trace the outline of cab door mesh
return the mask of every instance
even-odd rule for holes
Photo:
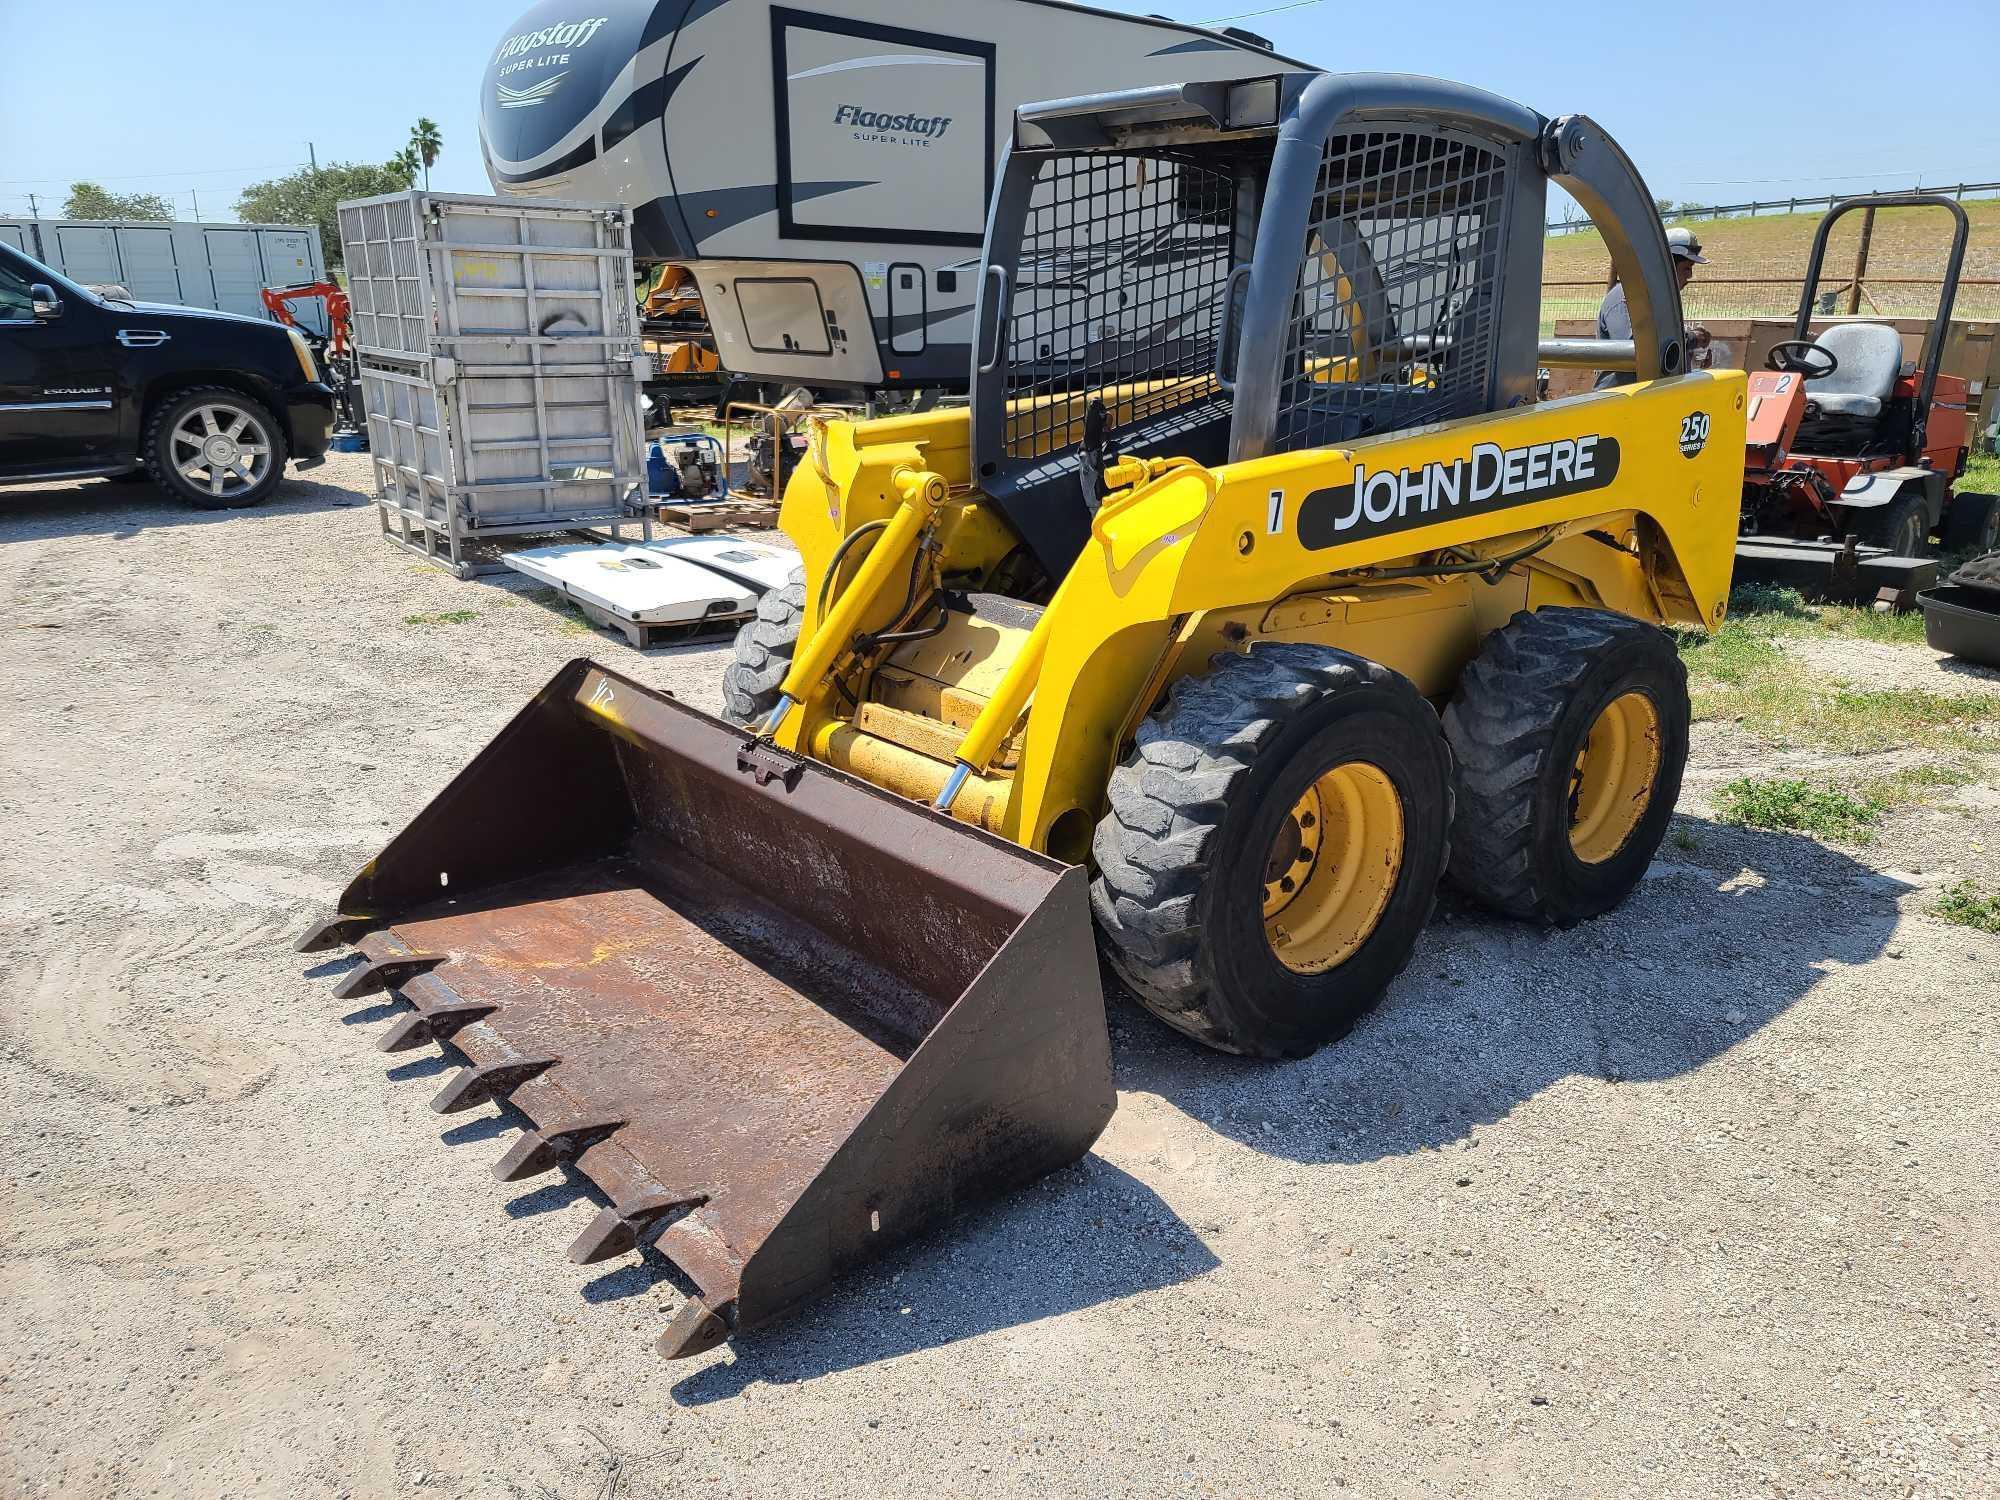
[[[1503,153],[1488,144],[1447,133],[1418,129],[1335,132],[1324,151],[1284,349],[1275,437],[1278,452],[1325,445],[1489,409],[1496,362],[1509,185]]]
[[[1125,154],[1087,153],[1049,157],[1038,165],[1022,230],[1004,339],[1007,368],[1003,450],[1008,459],[1034,461],[1076,445],[1084,412],[1093,397],[1105,400],[1111,436],[1149,427],[1165,435],[1228,412],[1215,372],[1223,293],[1236,260],[1236,173],[1228,164],[1169,153]]]

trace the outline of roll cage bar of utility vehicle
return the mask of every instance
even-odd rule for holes
[[[974,459],[978,478],[1051,574],[1060,577],[1087,537],[1095,486],[1078,483],[1081,451],[1107,439],[1122,453],[1238,462],[1508,407],[1534,398],[1547,183],[1567,189],[1604,235],[1614,273],[1626,289],[1634,340],[1563,357],[1654,379],[1686,370],[1681,306],[1662,224],[1642,179],[1624,152],[1586,116],[1549,118],[1501,96],[1450,82],[1405,74],[1303,74],[1143,88],[1021,107],[991,207],[983,262],[972,395]],[[1178,267],[1138,250],[1165,221],[1212,231],[1181,238]],[[1150,216],[1143,210],[1168,176],[1177,205]],[[1428,326],[1407,327],[1413,303],[1429,310]],[[1099,281],[1082,291],[1079,268]],[[1109,404],[1086,422],[1085,405]]]
[[[1813,241],[1792,336],[1792,342],[1811,342],[1810,324],[1816,305],[1826,251],[1834,224],[1850,212],[1888,208],[1942,208],[1954,216],[1955,225],[1936,312],[1926,336],[1920,359],[1922,381],[1904,455],[1907,462],[1915,463],[1924,451],[1927,425],[1969,239],[1969,219],[1960,202],[1940,194],[1914,193],[1871,194],[1834,203],[1820,222]]]

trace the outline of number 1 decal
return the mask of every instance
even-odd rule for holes
[[[1284,512],[1285,496],[1282,488],[1270,491],[1267,524],[1267,533],[1273,535],[1280,534],[1284,529]]]

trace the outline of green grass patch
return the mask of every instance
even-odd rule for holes
[[[1766,584],[1750,583],[1737,586],[1730,595],[1730,618],[1752,632],[1770,636],[1858,638],[1895,644],[1923,644],[1925,638],[1923,616],[1919,610],[1897,613],[1843,605],[1809,604],[1796,589]]]
[[[1956,484],[1957,489],[1977,493],[2000,493],[2000,455],[1985,453],[1974,453],[1968,457],[1966,473]]]
[[[1717,797],[1718,814],[1723,822],[1755,828],[1800,832],[1851,842],[1866,842],[1883,809],[1879,803],[1834,788],[1789,778],[1742,778],[1722,786]]]
[[[1682,634],[1679,643],[1697,719],[1736,723],[1773,744],[1866,753],[1905,748],[1951,751],[2000,748],[2000,696],[1981,694],[1954,695],[1921,689],[1863,689],[1840,686],[1780,647],[1782,638],[1828,637],[1879,640],[1897,644],[1922,642],[1921,615],[1879,615],[1867,610],[1806,604],[1794,590],[1752,586],[1736,590],[1726,623],[1714,634]]]
[[[1936,803],[1939,794],[1968,784],[1973,776],[1961,765],[1946,763],[1908,768],[1848,785],[1789,778],[1741,778],[1718,789],[1717,808],[1721,821],[1741,826],[1798,832],[1855,843],[1868,843],[1882,814],[1899,808]]]
[[[478,618],[478,612],[471,610],[456,610],[410,615],[405,617],[404,624],[414,626],[427,627],[468,623]]]
[[[1933,914],[1948,922],[1987,933],[2000,934],[2000,893],[1986,892],[1971,880],[1963,880],[1943,892],[1931,909]]]

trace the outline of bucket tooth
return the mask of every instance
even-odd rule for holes
[[[449,955],[436,953],[394,954],[370,960],[342,977],[332,990],[336,999],[349,1000],[398,988],[409,979],[430,971],[448,960]]]
[[[380,1051],[393,1053],[410,1050],[434,1042],[448,1042],[464,1027],[494,1013],[499,1007],[492,1002],[462,1001],[442,1004],[421,1012],[404,1016],[376,1043]]]
[[[729,1321],[699,1298],[689,1298],[656,1342],[656,1352],[668,1359],[691,1357],[715,1348],[729,1338],[733,1330]]]
[[[302,953],[320,952],[351,945],[362,936],[380,925],[375,919],[336,915],[318,922],[299,937],[294,944],[294,951]]]
[[[624,1120],[608,1120],[525,1132],[492,1168],[493,1175],[501,1182],[523,1181],[549,1171],[609,1137],[624,1125]]]
[[[635,1250],[652,1227],[676,1210],[697,1208],[708,1202],[708,1193],[655,1191],[629,1201],[603,1209],[570,1247],[569,1260],[578,1265],[595,1264]]]
[[[439,1114],[460,1112],[490,1101],[503,1101],[519,1086],[555,1065],[559,1059],[540,1058],[498,1062],[461,1070],[432,1101],[432,1109]]]

